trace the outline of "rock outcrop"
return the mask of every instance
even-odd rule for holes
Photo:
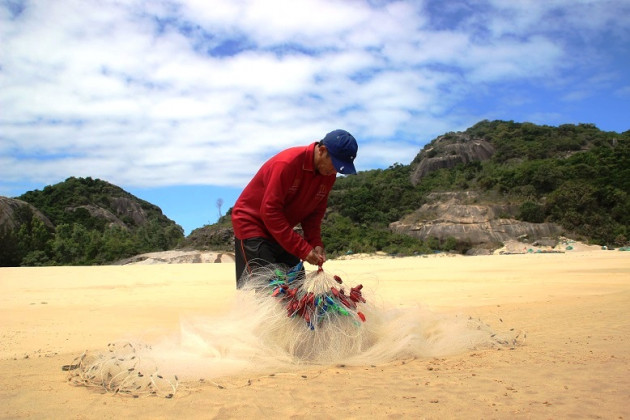
[[[0,227],[5,229],[16,230],[22,225],[20,224],[27,222],[25,219],[29,214],[40,219],[46,226],[52,229],[54,226],[48,218],[32,205],[24,201],[16,199],[0,196]]]
[[[88,211],[91,217],[102,219],[106,220],[109,227],[117,226],[125,229],[129,229],[129,225],[141,226],[147,223],[148,219],[147,212],[142,208],[141,204],[137,201],[127,197],[110,197],[108,199],[110,204],[109,209],[96,204],[90,204],[66,208],[65,212],[72,212],[78,209],[84,209]]]
[[[117,265],[142,265],[165,264],[207,263],[234,263],[234,254],[228,252],[224,253],[213,251],[200,251],[192,250],[190,251],[178,250],[168,251],[147,253],[135,256],[124,260],[117,263]]]
[[[74,207],[69,207],[64,210],[67,212],[73,212],[79,209],[84,209],[89,212],[90,216],[95,218],[104,219],[108,222],[109,227],[117,226],[126,229],[128,229],[127,225],[120,219],[110,211],[99,206],[88,204],[90,205],[86,205]]]
[[[193,230],[188,237],[184,240],[182,247],[187,248],[191,248],[200,250],[209,249],[218,250],[216,249],[233,250],[234,248],[234,232],[230,223],[219,225],[209,225]]]
[[[142,225],[146,223],[148,218],[147,214],[142,207],[139,202],[128,197],[112,197],[108,200],[110,201],[110,206],[115,212],[115,213],[119,218],[128,217],[137,225]]]
[[[516,205],[504,204],[481,204],[479,196],[472,192],[462,192],[460,193],[434,193],[429,196],[431,202],[424,205],[413,213],[396,222],[390,224],[390,229],[396,232],[413,236],[425,240],[434,237],[441,241],[446,240],[450,237],[454,238],[458,243],[465,243],[472,247],[480,247],[487,248],[498,247],[506,241],[526,238],[530,241],[557,236],[563,233],[563,229],[558,225],[550,223],[532,223],[519,221],[513,218],[517,213],[518,209]]]
[[[488,141],[484,139],[474,139],[464,133],[450,133],[437,138],[428,145],[421,151],[412,164],[411,183],[417,185],[423,177],[434,171],[441,169],[454,167],[459,164],[477,161],[484,161],[489,159],[493,156],[495,149],[493,145]]]

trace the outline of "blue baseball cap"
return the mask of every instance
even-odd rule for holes
[[[345,174],[356,174],[356,170],[353,162],[356,156],[358,149],[357,143],[354,137],[348,132],[344,130],[338,129],[327,134],[322,141],[322,143],[327,149],[332,161],[333,165],[338,173]]]

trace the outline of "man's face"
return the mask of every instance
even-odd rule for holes
[[[318,151],[319,155],[319,159],[317,159],[316,164],[316,168],[319,174],[326,176],[332,175],[337,173],[333,165],[332,161],[328,152],[325,146],[319,146]]]

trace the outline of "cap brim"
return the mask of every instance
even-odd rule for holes
[[[329,154],[331,158],[334,167],[337,172],[346,175],[352,175],[356,174],[356,170],[353,162],[346,162],[338,159],[331,154]]]

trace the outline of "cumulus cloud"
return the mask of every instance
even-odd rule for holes
[[[585,80],[598,74],[595,64],[591,75],[575,76],[586,57],[576,58],[580,48],[594,47],[614,31],[619,49],[629,35],[621,16],[629,9],[624,2],[555,0],[543,3],[490,1],[474,2],[330,0],[212,0],[115,1],[75,0],[41,2],[6,0],[0,6],[0,110],[0,179],[8,183],[27,178],[34,182],[56,182],[68,176],[94,176],[132,187],[198,184],[242,187],[265,159],[285,147],[312,142],[334,128],[348,128],[360,141],[359,170],[410,162],[426,141],[443,132],[464,128],[507,104],[486,102],[485,109],[475,109],[468,104],[475,97],[491,98],[494,86],[513,82],[526,89],[535,84],[552,89],[567,88],[567,73]],[[597,85],[623,95],[627,88],[615,88],[623,68],[606,73],[607,83]],[[568,89],[558,94],[570,101],[589,96],[589,89]]]

